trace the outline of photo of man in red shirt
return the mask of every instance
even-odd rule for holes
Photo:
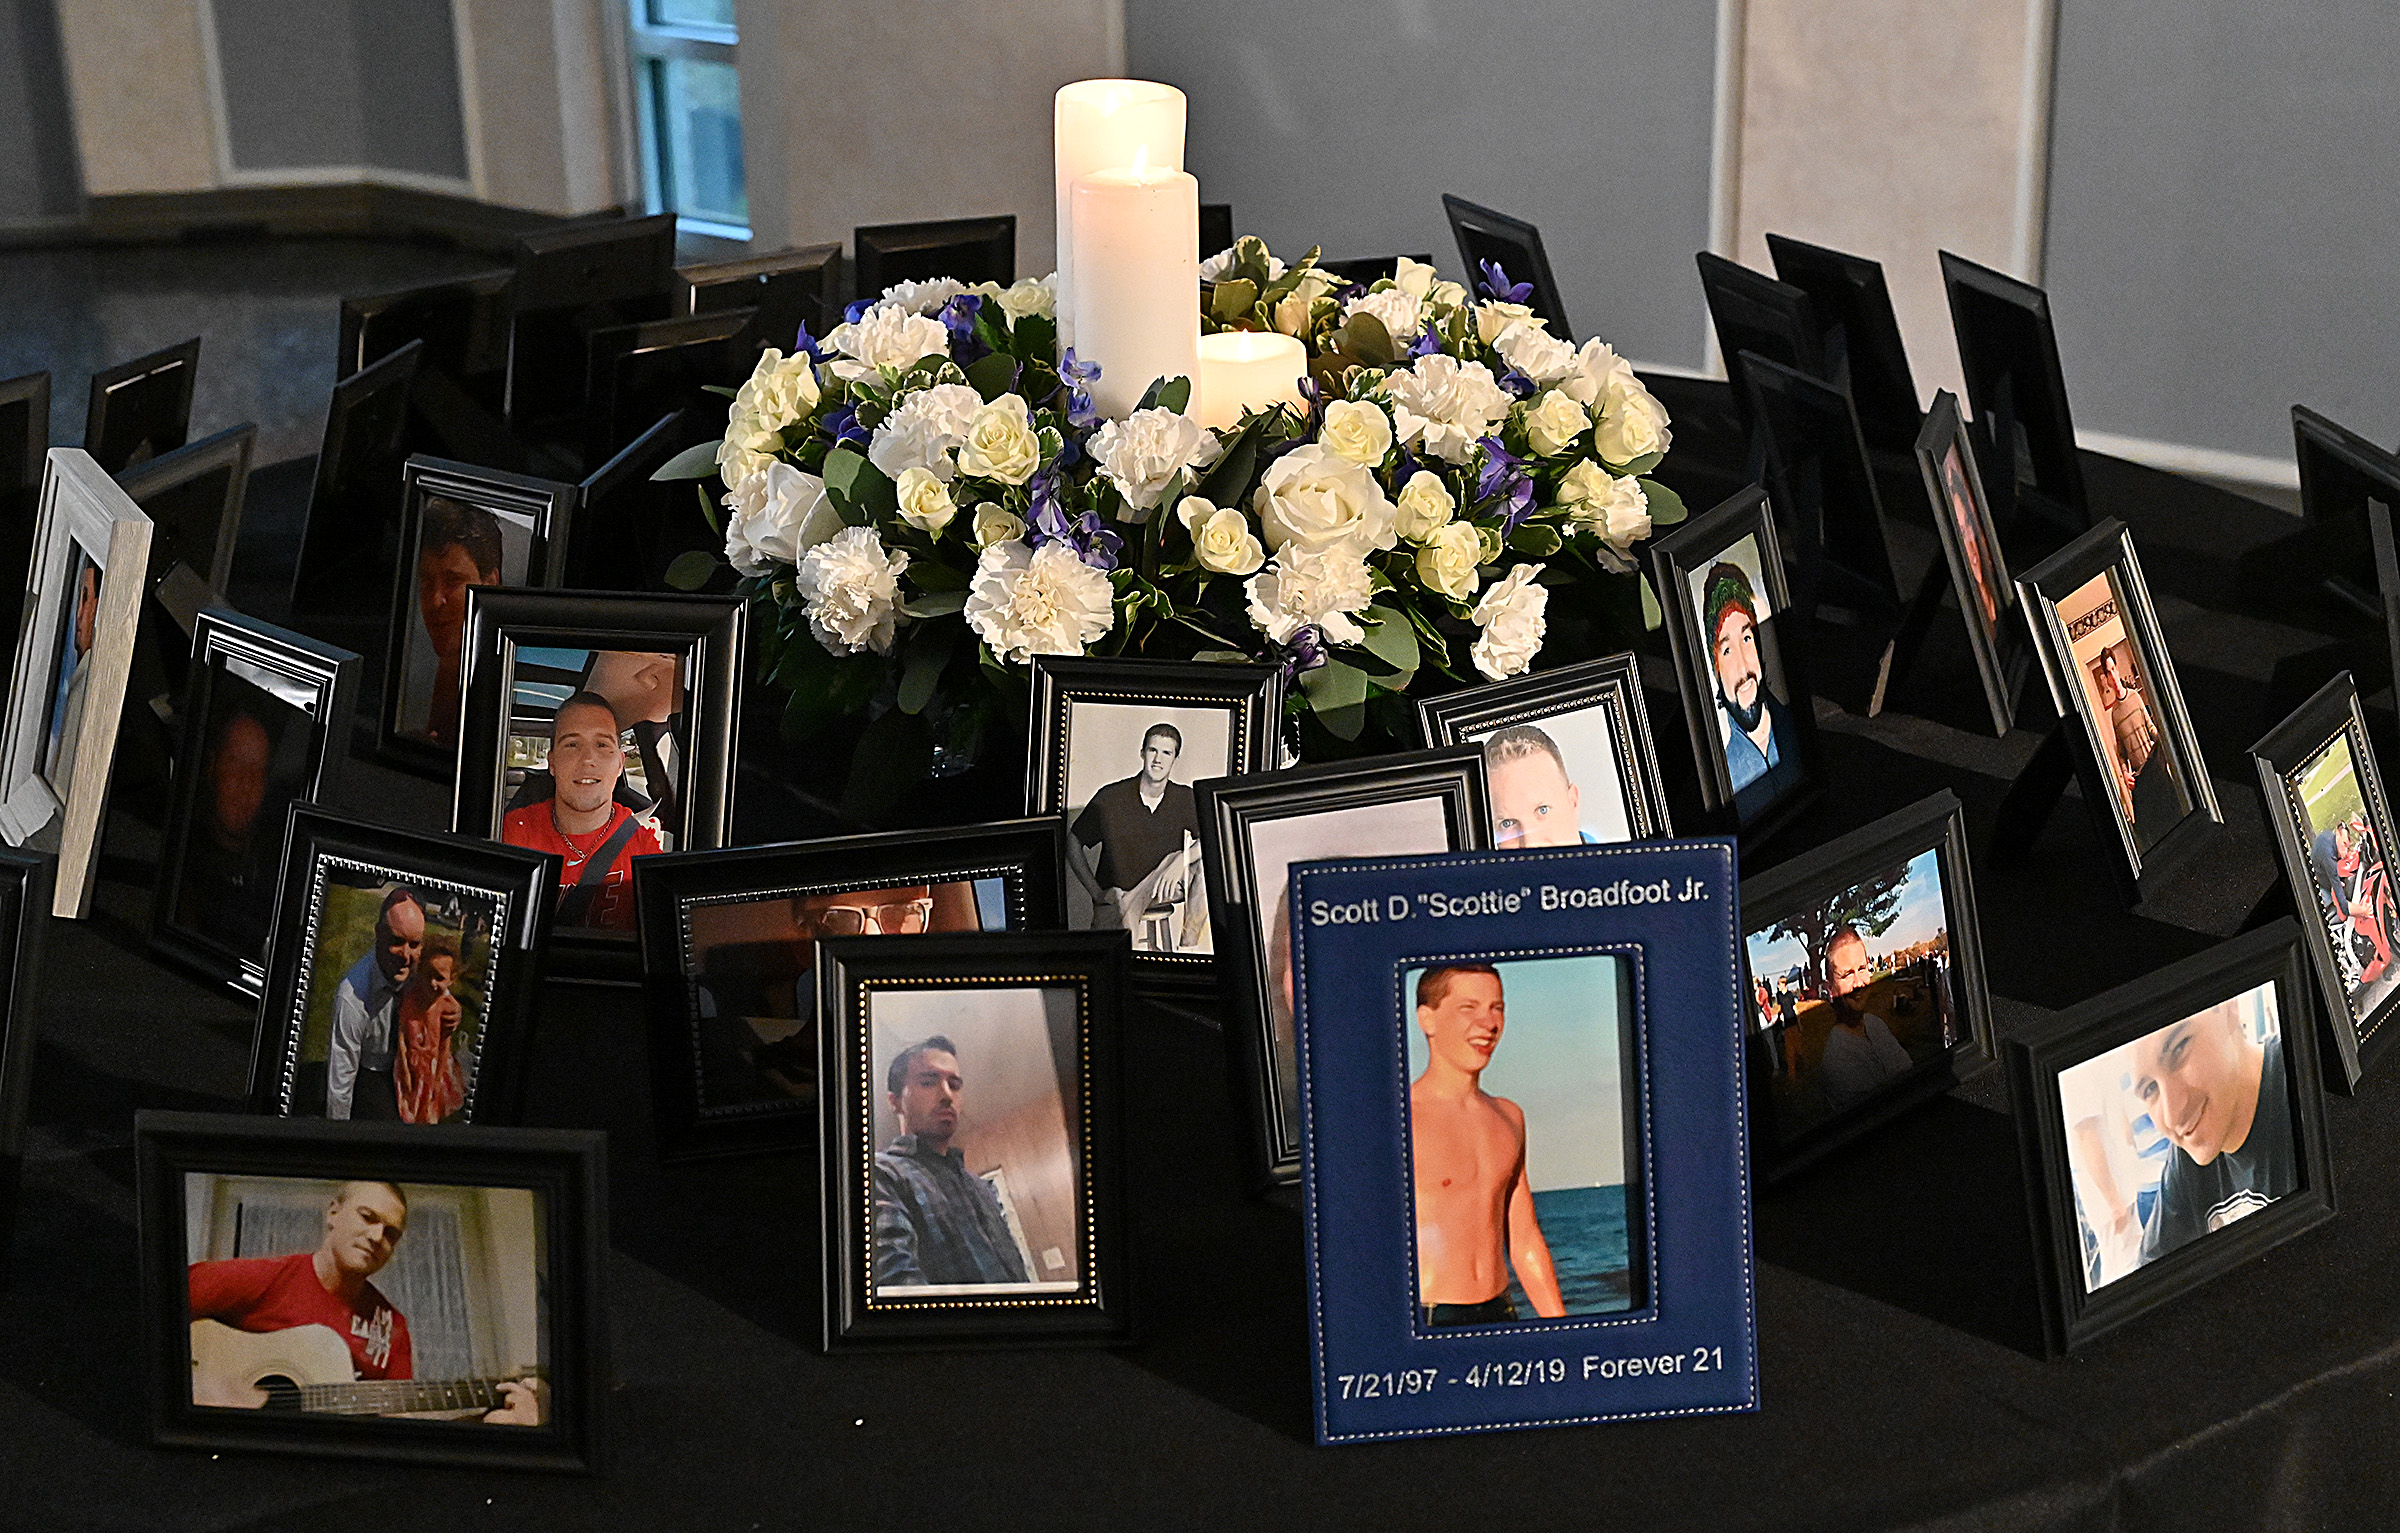
[[[507,844],[555,853],[564,859],[556,919],[558,926],[631,932],[635,914],[630,859],[663,851],[656,829],[615,797],[625,760],[620,728],[613,708],[601,694],[586,690],[571,694],[553,714],[547,769],[552,782],[552,795],[510,810],[503,818],[500,839]]]

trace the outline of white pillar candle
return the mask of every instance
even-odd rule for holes
[[[1307,372],[1306,346],[1295,337],[1269,332],[1225,331],[1201,337],[1199,344],[1198,419],[1207,428],[1232,430],[1246,411],[1263,411],[1280,403],[1303,404],[1300,384]]]
[[[1102,368],[1092,392],[1096,408],[1106,417],[1120,420],[1132,412],[1151,383],[1162,378],[1188,377],[1196,400],[1199,388],[1198,183],[1189,173],[1139,166],[1098,171],[1077,178],[1071,192],[1073,258],[1078,275],[1072,296],[1077,358]]]
[[[1183,169],[1187,98],[1179,89],[1155,82],[1124,79],[1091,79],[1062,86],[1054,97],[1054,143],[1057,309],[1062,347],[1075,344],[1070,299],[1073,283],[1071,222],[1073,182],[1090,172],[1142,164],[1168,170]]]

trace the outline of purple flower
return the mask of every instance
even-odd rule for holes
[[[1534,291],[1530,283],[1511,284],[1503,268],[1496,261],[1484,260],[1478,263],[1482,275],[1477,288],[1492,300],[1521,304],[1529,301]]]
[[[1084,562],[1103,571],[1118,568],[1123,542],[1092,510],[1070,511],[1058,493],[1058,475],[1055,463],[1039,471],[1031,481],[1027,541],[1034,548],[1053,541],[1067,545]]]
[[[1286,685],[1296,684],[1300,673],[1322,666],[1327,659],[1320,630],[1314,625],[1305,625],[1296,631],[1282,648],[1281,667]]]
[[[862,449],[870,444],[870,434],[858,425],[855,404],[845,403],[823,415],[819,422],[820,428],[835,446],[853,442]]]
[[[1063,353],[1058,368],[1059,374],[1069,393],[1067,418],[1070,425],[1084,431],[1098,426],[1099,417],[1087,386],[1101,377],[1100,365],[1079,360],[1073,348],[1069,347]]]
[[[1477,502],[1486,505],[1499,500],[1506,503],[1501,531],[1503,538],[1513,532],[1533,509],[1534,490],[1530,474],[1524,467],[1523,460],[1507,452],[1497,437],[1485,437],[1479,443],[1487,454],[1478,476]]]
[[[805,354],[816,364],[822,365],[826,359],[818,341],[811,333],[804,321],[798,329],[791,354],[795,356]]]
[[[1441,338],[1432,326],[1428,325],[1404,351],[1403,355],[1411,359],[1439,353],[1441,346]]]
[[[1527,375],[1513,366],[1505,369],[1497,381],[1504,390],[1519,399],[1529,399],[1538,391],[1538,387]]]
[[[857,323],[873,305],[878,300],[862,298],[852,302],[846,306],[843,312],[845,323]]]
[[[936,316],[949,332],[952,357],[962,368],[990,354],[990,348],[982,343],[975,335],[976,320],[984,301],[980,295],[963,293],[953,297],[944,304]]]

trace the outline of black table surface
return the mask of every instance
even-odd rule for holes
[[[815,1165],[802,1153],[667,1168],[655,1159],[637,992],[555,983],[535,1039],[530,1122],[610,1131],[610,1361],[605,1472],[585,1479],[159,1450],[144,1441],[129,1126],[138,1107],[236,1111],[249,1047],[251,1010],[151,959],[142,942],[148,875],[143,826],[117,817],[92,919],[52,925],[30,1133],[0,1299],[0,1525],[76,1529],[474,1526],[829,1529],[1126,1525],[2076,1529],[2389,1527],[2400,1445],[2400,1322],[2388,1265],[2400,1254],[2400,1083],[2385,1077],[2329,1104],[2341,1212],[2336,1219],[2061,1362],[2039,1361],[2032,1258],[2012,1124],[1996,1067],[1758,1198],[1760,1409],[1756,1414],[1319,1449],[1311,1445],[1300,1221],[1294,1203],[1245,1193],[1222,1035],[1202,1010],[1144,1005],[1126,1019],[1139,1340],[1128,1348],[828,1358],[819,1354]],[[2229,824],[2195,872],[2138,909],[2121,905],[2085,808],[2070,794],[2020,869],[1977,868],[2001,1034],[2231,935],[2276,876],[2244,748],[2349,655],[2298,611],[2254,613],[2235,558],[2293,525],[2273,510],[2168,476],[2093,457],[2093,500],[2135,527]],[[1979,852],[2006,781],[2034,750],[2032,731],[1991,739],[1951,614],[1918,671],[1876,719],[1819,709],[1836,790],[1757,862],[1796,853],[1944,786],[1963,798]],[[446,817],[442,789],[360,762],[342,794],[349,807],[431,826]],[[767,759],[746,767],[740,840],[793,833]],[[1656,699],[1669,773],[1692,770],[1671,700]],[[1904,561],[1931,558],[1930,528],[1901,526]]]

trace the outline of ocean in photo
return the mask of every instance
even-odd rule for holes
[[[1633,1306],[1624,1185],[1541,1190],[1533,1194],[1535,1211],[1551,1253],[1567,1315],[1621,1312]],[[1532,1318],[1537,1314],[1520,1285],[1512,1278],[1509,1295],[1519,1317]]]

